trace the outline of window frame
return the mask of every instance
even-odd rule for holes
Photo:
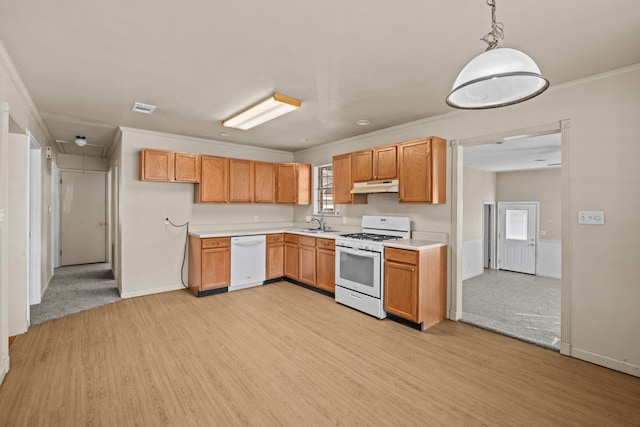
[[[333,200],[333,181],[331,178],[330,190],[325,183],[324,189],[321,188],[320,175],[322,169],[328,168],[332,172],[332,163],[327,164],[317,165],[313,166],[313,215],[336,216],[340,215],[337,205],[333,202],[333,210],[329,211],[326,210],[322,212],[320,210],[322,202],[321,201],[321,191],[328,191],[331,196],[331,200]]]

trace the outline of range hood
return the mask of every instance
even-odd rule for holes
[[[392,180],[372,181],[366,182],[354,183],[353,189],[351,191],[352,194],[385,193],[398,193],[398,182],[397,178]]]

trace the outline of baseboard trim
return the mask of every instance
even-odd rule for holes
[[[147,289],[139,291],[131,292],[123,292],[120,298],[125,299],[143,296],[149,295],[177,290],[186,289],[182,284],[175,284],[177,285],[172,285],[164,287],[158,288]]]
[[[556,279],[561,280],[562,277],[560,275],[542,274],[538,273],[537,276],[542,277]]]
[[[447,319],[454,321],[459,321],[461,318],[461,314],[454,310],[449,310],[447,313]]]
[[[640,377],[640,366],[623,361],[596,354],[591,352],[573,347],[571,350],[571,356],[576,358],[614,370],[622,372],[636,377]]]
[[[0,386],[3,382],[5,377],[9,370],[10,362],[10,360],[8,356],[6,359],[2,361],[0,368]]]

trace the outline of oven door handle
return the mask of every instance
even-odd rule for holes
[[[347,253],[356,256],[360,256],[370,258],[375,258],[373,259],[380,257],[381,253],[379,252],[365,250],[361,250],[343,247],[344,246],[336,246],[336,251],[339,253]]]

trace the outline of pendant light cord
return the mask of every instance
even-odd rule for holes
[[[497,48],[499,44],[504,38],[504,32],[503,23],[496,21],[496,9],[495,0],[487,0],[487,5],[491,6],[492,10],[492,27],[491,31],[484,35],[481,39],[486,42],[488,46],[486,50],[487,51]]]

